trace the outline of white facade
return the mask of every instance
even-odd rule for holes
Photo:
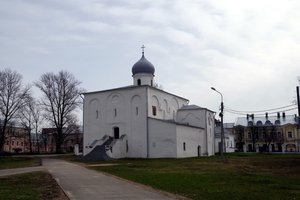
[[[189,157],[208,155],[214,155],[214,123],[213,112],[197,106],[189,106],[187,99],[166,92],[153,87],[154,68],[153,65],[148,68],[148,62],[143,56],[140,61],[135,64],[133,68],[133,75],[134,85],[126,87],[96,92],[84,93],[84,156],[98,154],[94,148],[103,146],[106,155],[112,158],[153,158],[170,157],[174,158]]]
[[[224,138],[223,151],[227,153],[231,153],[235,152],[235,146],[234,135],[233,131],[234,123],[224,123]],[[219,153],[220,152],[219,148],[221,144],[221,125],[220,123],[216,123],[215,132],[215,153]]]

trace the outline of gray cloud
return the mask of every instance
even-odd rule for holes
[[[142,44],[146,44],[146,57],[156,66],[156,81],[163,85],[164,89],[190,99],[192,103],[214,110],[218,110],[219,96],[209,89],[214,86],[224,93],[226,106],[242,110],[256,110],[283,106],[290,104],[294,97],[295,87],[299,75],[300,29],[298,23],[300,19],[300,3],[296,1],[255,1],[205,1],[201,0],[183,1],[179,0],[159,1],[108,1],[64,0],[26,1],[14,0],[0,2],[0,65],[4,67],[10,67],[22,73],[27,82],[35,81],[43,72],[65,69],[70,71],[83,82],[83,86],[89,91],[105,89],[131,84],[131,66],[140,58],[141,52],[139,48]],[[227,113],[227,121],[232,121],[236,117]]]

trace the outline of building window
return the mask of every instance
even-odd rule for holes
[[[23,146],[23,142],[21,142],[21,146]]]
[[[17,142],[17,146],[19,146],[19,142],[17,140],[16,144]]]
[[[138,79],[137,81],[137,85],[139,85],[140,87],[141,83],[141,79]]]
[[[14,141],[12,141],[11,144],[14,145]]]
[[[184,141],[183,146],[183,150],[186,151],[186,143]]]
[[[115,107],[114,112],[114,117],[118,116],[117,115],[117,109]]]
[[[292,132],[288,132],[288,138],[293,138],[293,136]]]
[[[281,138],[281,132],[277,132],[277,138]]]
[[[99,115],[99,113],[97,109],[96,111],[96,119],[98,119]]]
[[[248,139],[252,139],[252,135],[249,131],[248,134]]]
[[[156,114],[156,106],[152,106],[152,115],[155,116],[156,116],[157,112]]]
[[[136,107],[136,115],[138,115],[138,107]]]

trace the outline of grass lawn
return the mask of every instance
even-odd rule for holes
[[[120,177],[144,184],[162,190],[178,194],[194,199],[206,199],[204,200],[216,199],[220,200],[225,199],[237,200],[241,199],[246,200],[279,200],[288,199],[286,200],[300,199],[300,155],[241,154],[231,154],[227,162],[223,163],[218,156],[210,157],[179,159],[129,159],[101,162],[97,163],[112,163],[120,165],[91,167],[94,169],[113,174]]]
[[[47,200],[66,200],[68,199],[57,184],[50,174],[43,172],[33,172],[35,173],[30,173],[19,175],[10,176],[4,177],[0,177],[0,199],[11,200],[42,200],[40,199]]]
[[[40,158],[26,157],[0,157],[0,170],[3,169],[17,168],[26,167],[39,166],[40,164]]]

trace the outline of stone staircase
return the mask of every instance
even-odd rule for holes
[[[111,158],[107,155],[106,151],[110,149],[107,148],[110,147],[112,142],[114,141],[113,137],[108,137],[108,138],[102,145],[98,145],[88,154],[86,156],[82,156],[81,159],[82,160],[96,161],[103,160],[110,160],[113,158]]]

